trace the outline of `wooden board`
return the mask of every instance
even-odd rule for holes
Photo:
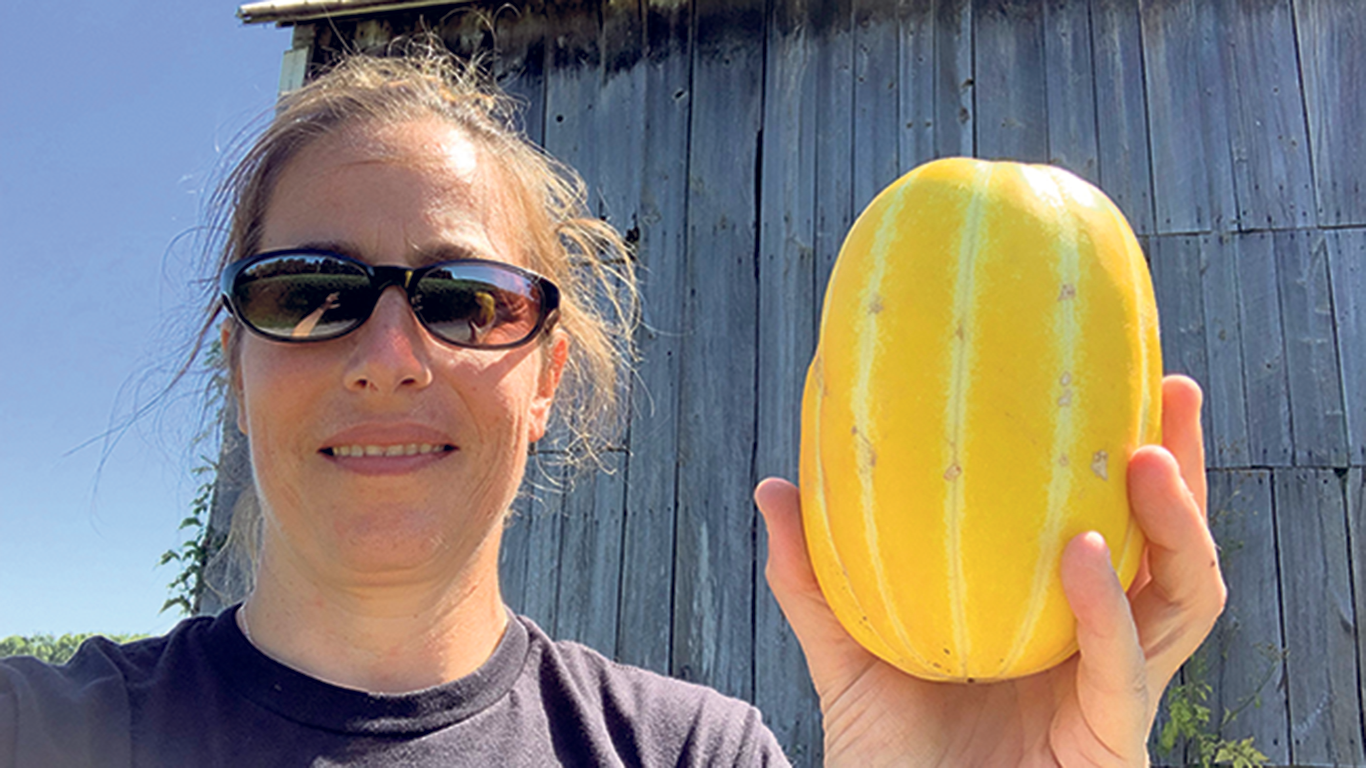
[[[936,112],[934,141],[936,156],[976,156],[976,107],[973,52],[974,47],[973,0],[937,0],[935,11],[935,94]]]
[[[1345,478],[1329,469],[1289,468],[1272,471],[1287,656],[1286,661],[1291,738],[1291,762],[1298,765],[1359,765],[1366,761],[1362,745],[1355,620],[1347,542]]]
[[[621,606],[616,649],[620,660],[667,674],[671,666],[679,414],[680,352],[685,330],[683,316],[687,179],[688,133],[692,101],[690,3],[671,0],[651,0],[643,4],[646,46],[643,67],[644,158],[638,215],[642,318],[637,339],[641,362],[631,385],[627,499],[624,526]]]
[[[1099,185],[1121,209],[1137,233],[1144,236],[1154,232],[1151,167],[1139,16],[1132,0],[1092,0],[1091,21],[1095,91]]]
[[[623,509],[626,485],[624,452],[616,451],[605,454],[601,471],[570,480],[561,526],[560,550],[557,559],[559,574],[556,597],[555,624],[549,631],[557,639],[578,641],[611,658],[615,656],[620,603],[619,598],[622,557]]]
[[[1047,88],[1045,82],[1042,5],[1028,0],[980,0],[974,6],[974,86],[976,102],[976,156],[988,159],[1007,159],[1025,162],[1048,162]]]
[[[901,124],[899,154],[900,173],[904,172],[935,158],[936,61],[935,0],[905,0],[898,4],[900,26],[900,46],[899,103]]]
[[[1360,140],[1361,126],[1366,125],[1366,103],[1360,87],[1366,78],[1366,17],[1358,3],[1324,0],[1298,0],[1294,4],[1295,24],[1317,200],[1318,221],[1321,226],[1366,225],[1366,187],[1366,144]]]
[[[1228,101],[1224,60],[1223,31],[1218,25],[1213,3],[1194,3],[1183,0],[1142,0],[1140,7],[1151,149],[1156,232],[1164,233],[1223,231],[1237,227],[1227,123]]]
[[[1173,235],[1150,238],[1151,270],[1159,314],[1164,373],[1185,373],[1207,388],[1209,379],[1202,283],[1203,260],[1202,237],[1191,235]],[[1213,456],[1211,418],[1209,409],[1203,409],[1202,416],[1206,456]]]
[[[812,6],[813,49],[812,58],[815,82],[816,137],[815,142],[815,299],[817,307],[821,305],[829,275],[845,236],[854,219],[852,180],[853,53],[852,0],[831,0]]]
[[[893,6],[879,0],[853,0],[853,60],[854,112],[852,128],[853,150],[853,203],[855,210],[862,210],[876,194],[900,175],[899,151],[901,130],[898,81],[901,74],[899,55],[899,29]]]
[[[1366,472],[1360,467],[1353,467],[1346,474],[1348,525],[1348,531],[1351,548],[1349,555],[1351,562],[1355,606],[1358,676],[1358,698],[1366,709],[1366,675],[1361,674],[1366,671],[1366,632],[1362,631],[1362,626],[1366,621]],[[1366,718],[1361,724],[1361,743],[1366,743]]]
[[[495,18],[496,56],[494,70],[500,86],[521,105],[519,126],[532,143],[543,144],[545,127],[545,41],[546,23],[542,1],[527,2],[515,12],[500,13]]]
[[[1295,464],[1299,466],[1322,466],[1343,467],[1347,466],[1347,444],[1341,373],[1334,336],[1331,292],[1328,280],[1327,248],[1323,235],[1317,232],[1284,231],[1275,233],[1274,239],[1286,352]]]
[[[1100,183],[1096,112],[1097,93],[1093,61],[1089,2],[1085,0],[1047,0],[1043,3],[1044,17],[1043,28],[1047,123],[1048,162],[1067,169],[1096,185]]]
[[[1227,46],[1232,89],[1230,118],[1233,166],[1239,225],[1243,229],[1276,229],[1312,226],[1316,220],[1314,194],[1290,0],[1219,0],[1221,28],[1230,36]]]
[[[757,286],[756,282],[757,214],[755,198],[763,64],[762,48],[751,43],[765,28],[762,1],[697,0],[694,13],[693,96],[688,175],[688,246],[684,279],[684,330],[680,351],[679,476],[676,542],[672,671],[676,676],[708,684],[725,693],[744,698],[752,697],[754,538],[755,511],[751,500],[755,430]]]
[[[1269,233],[1249,233],[1237,236],[1237,275],[1239,319],[1243,349],[1244,383],[1248,415],[1248,455],[1251,466],[1267,467],[1290,466],[1293,461],[1293,444],[1290,419],[1291,407],[1289,395],[1284,337],[1281,321],[1280,299],[1273,236]]]
[[[1340,359],[1348,441],[1348,462],[1358,466],[1366,464],[1366,231],[1354,229],[1331,231],[1325,234],[1328,247],[1329,268],[1338,355]]]
[[[1206,456],[1207,465],[1213,467],[1248,467],[1248,405],[1244,381],[1243,341],[1239,319],[1238,256],[1236,238],[1226,235],[1207,235],[1200,238],[1206,346],[1209,372],[1205,387],[1205,407],[1210,416],[1212,452]]]
[[[1255,746],[1279,766],[1289,762],[1288,718],[1279,583],[1270,471],[1220,470],[1209,472],[1209,511],[1212,531],[1219,546],[1221,567],[1229,592],[1225,610],[1196,661],[1213,690],[1208,703],[1217,721],[1230,711],[1237,718],[1222,731],[1225,739],[1255,738]]]
[[[802,384],[813,346],[816,128],[815,95],[810,5],[802,1],[772,7],[766,49],[759,224],[756,476],[778,475],[796,482]],[[806,664],[800,647],[771,593],[761,570],[767,553],[766,527],[760,524],[756,548],[754,702],[794,763],[818,765],[822,731],[818,701],[803,672]]]

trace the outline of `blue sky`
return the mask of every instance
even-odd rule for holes
[[[0,48],[0,377],[0,637],[38,632],[162,632],[180,617],[159,612],[176,569],[156,566],[161,553],[182,541],[177,528],[195,494],[190,445],[197,413],[192,390],[137,421],[111,449],[97,438],[165,384],[178,347],[190,333],[195,228],[228,149],[271,108],[291,30],[241,25],[235,17],[236,3],[217,0],[72,0],[60,3],[0,2],[6,45]]]

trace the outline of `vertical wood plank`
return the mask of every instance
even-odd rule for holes
[[[692,101],[690,3],[671,0],[648,0],[644,4],[645,19],[644,98],[644,164],[640,194],[638,263],[640,268],[642,321],[636,337],[641,360],[631,389],[626,518],[624,522],[621,606],[616,647],[619,660],[663,673],[670,672],[673,614],[681,346],[684,330],[683,312],[686,241],[688,134]]]
[[[494,71],[500,87],[520,104],[520,128],[532,143],[544,144],[546,28],[545,8],[542,0],[527,1],[514,13],[498,13],[495,18],[496,53]]]
[[[1047,120],[1048,162],[1067,169],[1095,184],[1100,184],[1096,111],[1096,83],[1092,52],[1090,9],[1088,0],[1047,0],[1044,4],[1044,53]]]
[[[1322,232],[1283,231],[1275,233],[1274,239],[1286,350],[1295,464],[1299,466],[1322,466],[1345,467],[1347,463],[1347,444],[1341,373],[1334,336],[1331,290],[1328,281],[1327,247]]]
[[[935,0],[903,0],[899,4],[900,28],[900,49],[899,102],[901,123],[899,155],[899,172],[903,173],[935,157],[936,57]]]
[[[1228,31],[1232,93],[1231,135],[1235,190],[1238,202],[1239,224],[1242,229],[1277,229],[1313,226],[1316,218],[1313,183],[1290,0],[1219,0],[1222,24]]]
[[[1242,332],[1245,389],[1248,408],[1249,462],[1254,466],[1269,467],[1290,466],[1293,461],[1288,380],[1273,236],[1269,233],[1249,233],[1238,236],[1237,274],[1239,321]]]
[[[1366,143],[1361,142],[1360,129],[1366,122],[1366,99],[1361,98],[1361,85],[1366,79],[1366,16],[1358,3],[1323,0],[1299,0],[1294,3],[1295,25],[1317,200],[1318,221],[1321,226],[1366,225],[1366,197],[1362,183],[1366,178]]]
[[[1209,503],[1211,528],[1220,550],[1221,567],[1229,589],[1227,606],[1196,662],[1204,665],[1213,690],[1208,702],[1217,723],[1227,711],[1236,713],[1236,719],[1221,732],[1226,740],[1253,738],[1255,746],[1270,758],[1272,765],[1283,765],[1289,762],[1288,718],[1283,653],[1282,621],[1270,471],[1216,470],[1209,474]]]
[[[1363,754],[1354,615],[1348,559],[1345,499],[1345,478],[1330,470],[1310,468],[1274,469],[1274,494],[1287,654],[1288,705],[1291,718],[1291,762],[1295,764],[1330,765],[1360,765],[1366,758]]]
[[[1361,631],[1366,619],[1366,470],[1358,466],[1350,469],[1346,475],[1348,526],[1351,548],[1348,554],[1351,561],[1355,606],[1358,676],[1358,700],[1366,711],[1366,631]],[[1366,717],[1360,724],[1360,743],[1366,743]]]
[[[681,377],[678,514],[672,672],[681,678],[706,683],[729,695],[751,698],[754,510],[751,500],[755,430],[756,226],[756,170],[763,64],[762,47],[754,44],[764,33],[764,4],[758,1],[697,0],[695,15],[693,106],[689,150],[688,237]]]
[[[762,145],[758,280],[757,441],[754,466],[758,477],[776,475],[796,481],[803,377],[813,347],[816,120],[810,1],[795,0],[771,5],[767,34]],[[822,739],[819,705],[807,675],[801,649],[758,568],[755,574],[755,625],[754,702],[795,764],[819,764]],[[760,523],[757,553],[761,564],[767,553],[766,528]]]
[[[1337,346],[1341,365],[1348,443],[1348,459],[1351,464],[1359,466],[1366,464],[1366,230],[1355,229],[1326,232]]]
[[[539,455],[530,459],[519,497],[514,504],[511,518],[505,526],[504,545],[500,551],[500,581],[506,603],[516,611],[531,618],[543,628],[552,631],[556,624],[557,595],[561,570],[560,558],[562,523],[564,512],[564,466],[560,456]]]
[[[1154,233],[1151,168],[1145,87],[1139,17],[1135,4],[1129,0],[1092,0],[1091,12],[1100,187],[1115,201],[1139,235]]]
[[[852,184],[853,58],[852,0],[829,0],[812,5],[816,111],[815,224],[815,299],[818,307],[822,302],[829,275],[854,216]]]
[[[973,53],[974,43],[973,0],[937,0],[935,13],[936,101],[935,139],[936,156],[976,156],[976,107]]]
[[[611,658],[615,656],[617,631],[619,623],[619,587],[621,572],[622,515],[625,493],[625,453],[613,450],[603,458],[603,470],[574,479],[568,491],[562,523],[561,548],[558,554],[559,571],[553,637],[578,641]]]
[[[1008,159],[1025,162],[1048,162],[1048,126],[1042,5],[1028,0],[978,0],[974,4],[974,77],[976,100],[976,155],[988,159]]]
[[[1213,235],[1201,238],[1203,272],[1203,297],[1205,316],[1205,335],[1209,372],[1204,403],[1210,415],[1212,452],[1207,457],[1207,465],[1214,467],[1248,467],[1248,404],[1244,383],[1245,369],[1238,302],[1237,265],[1238,261],[1237,240],[1230,235]]]
[[[1193,235],[1171,235],[1150,238],[1151,270],[1159,313],[1161,343],[1165,373],[1181,373],[1192,377],[1204,387],[1208,386],[1209,372],[1205,333],[1202,279],[1204,251],[1201,237]],[[1209,408],[1201,413],[1206,455],[1213,455],[1213,431]]]
[[[1183,0],[1141,0],[1141,12],[1144,61],[1152,159],[1156,231],[1163,233],[1218,231],[1236,228],[1236,205],[1234,197],[1227,119],[1228,105],[1222,35],[1213,3],[1194,3]]]
[[[901,73],[899,54],[899,31],[893,4],[877,0],[853,0],[854,61],[853,190],[855,211],[864,208],[879,191],[896,179],[900,172],[899,151],[901,130],[898,79]]]

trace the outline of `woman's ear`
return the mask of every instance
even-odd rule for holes
[[[235,399],[237,427],[242,434],[247,434],[247,422],[243,398],[243,392],[240,366],[236,360],[236,350],[233,341],[233,334],[240,331],[235,320],[228,318],[220,325],[220,341],[224,362],[229,372],[229,388],[232,395]]]
[[[567,335],[557,330],[553,332],[552,340],[543,352],[545,358],[540,374],[537,391],[531,403],[531,420],[529,442],[536,442],[544,436],[555,394],[568,358],[569,342]]]

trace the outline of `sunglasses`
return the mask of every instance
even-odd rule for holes
[[[552,282],[531,272],[505,263],[479,259],[452,260],[414,269],[398,266],[373,266],[341,254],[315,249],[294,249],[265,252],[229,265],[221,275],[220,286],[225,303],[232,315],[257,335],[280,342],[309,342],[336,339],[358,329],[370,317],[383,291],[392,285],[404,290],[416,318],[436,337],[455,346],[480,349],[504,349],[523,345],[554,324],[559,302],[559,290]]]

